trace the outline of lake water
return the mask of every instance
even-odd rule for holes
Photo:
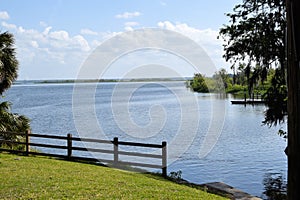
[[[182,178],[195,183],[203,183],[221,181],[254,195],[261,196],[264,187],[263,180],[267,174],[282,174],[286,179],[287,161],[284,151],[287,142],[276,134],[280,127],[272,127],[262,126],[264,106],[260,105],[253,106],[231,105],[231,97],[221,98],[215,94],[194,94],[186,88],[184,82],[160,82],[156,83],[93,83],[79,84],[76,91],[78,95],[74,95],[73,84],[25,84],[13,86],[5,95],[5,100],[13,102],[12,111],[28,116],[31,120],[31,126],[34,133],[62,135],[69,133],[75,135],[96,137],[111,140],[116,137],[123,141],[129,141],[151,143],[160,143],[164,140],[168,142],[168,172],[182,170]],[[204,154],[199,155],[201,147],[205,147],[208,151]],[[286,130],[286,124],[281,126]]]

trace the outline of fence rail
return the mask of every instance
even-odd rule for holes
[[[25,150],[13,150],[8,148],[4,148],[0,146],[0,151],[5,151],[15,153],[23,153],[28,156],[29,155],[38,155],[63,158],[70,160],[76,160],[95,161],[112,164],[113,166],[117,167],[121,165],[126,165],[143,167],[152,168],[157,168],[162,170],[162,174],[165,178],[167,175],[167,143],[163,141],[161,144],[152,144],[131,142],[127,142],[121,141],[116,137],[111,141],[98,139],[86,138],[73,137],[71,133],[66,136],[49,135],[32,133],[28,132],[24,133],[6,132],[1,132],[0,136],[1,135],[6,134],[11,134],[17,136],[22,136],[26,138],[24,142],[8,140],[0,137],[0,143],[9,143],[25,145]],[[155,159],[161,159],[161,165],[149,163],[145,163],[131,162],[119,160],[120,155],[130,156],[135,157],[141,157]],[[161,154],[154,154],[132,151],[123,151],[119,150],[119,146],[129,146],[151,148],[156,148],[161,149]],[[101,159],[89,157],[73,156],[73,151],[92,152],[107,154],[113,154],[113,160]],[[105,144],[112,144],[113,148],[110,150],[108,149],[88,148],[77,146],[72,146],[74,145],[73,141],[77,141],[94,143]],[[57,145],[52,144],[34,143],[29,140],[33,137],[51,139],[55,140],[66,141],[66,145]],[[30,151],[30,147],[41,147],[53,149],[62,149],[67,151],[65,155],[32,151]]]

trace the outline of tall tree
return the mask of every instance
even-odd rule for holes
[[[285,85],[286,53],[285,42],[286,28],[285,1],[275,0],[244,0],[241,4],[235,6],[232,13],[228,13],[227,15],[230,19],[230,24],[220,29],[220,35],[224,41],[224,49],[225,51],[224,58],[228,61],[232,62],[232,65],[239,65],[246,62],[246,65],[244,71],[248,81],[249,94],[251,93],[254,85],[259,81],[263,81],[267,78],[268,70],[272,67],[277,67],[277,76],[273,76],[277,79],[273,81]],[[268,91],[267,97],[269,108],[266,112],[265,123],[270,125],[275,124],[284,120],[287,113],[286,98],[273,98],[275,94],[280,94],[280,96],[286,96],[287,94],[286,88],[274,87]]]
[[[17,78],[18,66],[18,62],[15,55],[16,55],[14,45],[14,39],[13,35],[7,32],[3,32],[5,33],[0,33],[0,95],[12,85],[13,81]],[[20,140],[21,138],[15,136],[8,133],[9,131],[14,132],[24,132],[30,128],[29,119],[25,116],[10,112],[11,103],[6,101],[0,103],[0,136],[5,139],[12,140]]]
[[[300,185],[300,120],[300,57],[300,12],[299,14],[300,6],[300,2],[297,0],[286,0],[287,10],[287,20],[288,24],[287,29],[287,44],[288,66],[288,132],[288,152],[287,150],[288,158],[288,199],[292,200],[296,199],[300,199],[300,191],[299,193]]]

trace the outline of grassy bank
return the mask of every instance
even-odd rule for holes
[[[174,183],[153,175],[129,172],[90,164],[70,162],[40,157],[27,157],[1,153],[0,156],[0,199],[224,199],[224,198],[196,189]]]

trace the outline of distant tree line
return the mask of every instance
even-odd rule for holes
[[[259,94],[260,98],[264,99],[269,98],[268,94],[271,89],[272,91],[274,86],[280,84],[284,91],[286,91],[286,85],[279,83],[273,81],[279,79],[274,79],[274,76],[276,76],[276,69],[270,69],[267,74],[265,79],[261,79],[255,83],[250,83],[254,85],[249,89],[249,81],[252,81],[247,78],[245,70],[246,70],[245,65],[241,64],[238,69],[236,69],[234,74],[230,74],[223,68],[218,71],[211,77],[207,77],[203,74],[199,73],[194,74],[193,80],[188,81],[188,85],[194,92],[207,93],[209,92],[212,93],[224,92],[233,94],[238,96],[242,96],[247,95],[247,97],[251,97],[255,94]],[[251,76],[255,71],[255,70],[249,72]],[[275,92],[274,96],[275,94],[277,99],[278,97]],[[282,96],[285,98],[287,96]]]

